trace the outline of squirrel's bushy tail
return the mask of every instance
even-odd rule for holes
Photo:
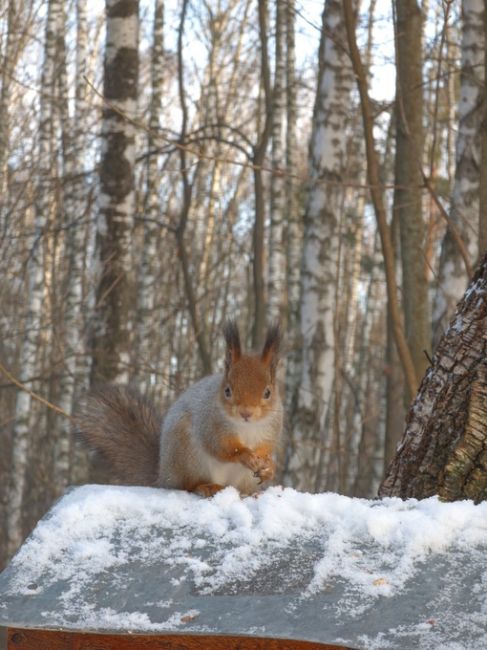
[[[158,475],[160,436],[162,418],[155,410],[150,401],[129,387],[105,386],[88,396],[82,409],[75,417],[75,426],[77,431],[91,447],[98,451],[108,464],[115,479],[123,484],[132,485],[152,486],[156,484]]]

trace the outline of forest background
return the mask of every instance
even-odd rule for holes
[[[484,5],[483,1],[345,0],[108,0],[105,4],[83,0],[2,0],[0,7],[0,267],[3,281],[0,285],[0,530],[0,566],[67,485],[96,480],[86,450],[72,434],[71,416],[92,384],[103,382],[133,383],[164,409],[183,389],[203,375],[223,368],[222,322],[236,317],[248,347],[261,345],[267,324],[279,319],[285,336],[282,367],[287,419],[279,463],[279,482],[309,491],[333,490],[353,496],[374,497],[404,429],[405,414],[487,242],[483,156],[487,155]]]

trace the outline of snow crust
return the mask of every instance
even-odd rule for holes
[[[82,486],[67,494],[39,524],[13,560],[9,572],[7,593],[26,599],[39,596],[61,583],[60,596],[42,613],[46,621],[56,625],[100,629],[211,631],[198,607],[182,606],[184,598],[175,603],[183,585],[193,602],[210,600],[200,597],[243,594],[255,599],[267,594],[279,594],[289,617],[298,608],[314,607],[326,611],[319,599],[331,592],[333,616],[361,622],[413,585],[420,584],[432,560],[458,555],[480,565],[478,580],[467,589],[478,602],[474,612],[464,614],[465,630],[460,623],[443,621],[440,604],[436,617],[430,617],[426,605],[410,625],[399,625],[354,638],[355,647],[380,648],[450,648],[456,650],[487,646],[487,561],[487,503],[475,505],[471,502],[442,503],[435,497],[423,501],[392,499],[369,501],[329,493],[312,495],[274,486],[257,497],[241,498],[235,489],[229,487],[208,500],[181,491],[111,486]],[[124,602],[93,603],[92,585],[106,576],[119,576],[108,590],[123,589],[127,567],[134,561],[146,570],[145,584],[140,587],[142,607],[134,611]],[[157,582],[158,571],[161,585],[160,597],[149,596],[151,580]],[[466,630],[475,627],[475,646],[462,641]],[[461,581],[463,568],[451,569],[453,582]],[[163,580],[159,568],[161,561],[168,570]],[[411,637],[418,638],[413,645],[407,645]],[[301,566],[299,556],[309,558]]]

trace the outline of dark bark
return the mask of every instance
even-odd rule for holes
[[[380,496],[391,496],[424,498],[437,493],[446,500],[469,498],[479,501],[487,498],[487,384],[487,258],[486,254],[459,305],[447,331],[443,337],[408,415],[406,429],[399,447],[379,490]]]
[[[100,206],[97,239],[101,269],[97,293],[97,327],[94,338],[92,381],[127,381],[129,377],[129,363],[132,331],[133,305],[130,276],[132,263],[130,255],[135,205],[134,162],[135,131],[128,118],[134,118],[137,95],[138,71],[138,0],[106,0],[107,28],[104,71],[104,96],[107,102],[103,112],[103,144],[100,168]],[[121,21],[125,21],[125,31],[121,29]]]
[[[394,211],[399,224],[401,247],[403,303],[405,319],[405,334],[412,358],[417,379],[422,378],[428,363],[422,350],[430,350],[431,346],[428,294],[424,260],[424,250],[425,230],[422,212],[422,178],[421,165],[423,145],[422,29],[423,19],[422,11],[416,0],[397,0],[396,50],[397,66],[396,99],[396,141]]]
[[[479,168],[479,250],[481,253],[487,249],[487,86],[484,82],[483,89],[483,117],[480,130],[481,146],[481,163]],[[487,8],[483,11],[484,37],[484,79],[487,80]]]
[[[403,330],[400,310],[397,295],[397,287],[394,255],[387,218],[377,152],[374,134],[374,118],[370,102],[366,73],[357,44],[355,32],[356,21],[351,0],[342,0],[351,59],[356,77],[360,100],[364,130],[366,156],[367,164],[367,177],[381,242],[384,259],[388,305],[396,345],[410,393],[414,394],[417,388],[418,380],[412,356]]]

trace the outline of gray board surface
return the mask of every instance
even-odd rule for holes
[[[277,637],[341,644],[363,649],[415,648],[463,650],[487,647],[487,508],[466,503],[452,510],[449,504],[417,502],[367,501],[332,495],[301,495],[291,490],[271,489],[257,499],[241,499],[232,490],[210,501],[180,492],[136,488],[85,486],[69,492],[39,524],[0,578],[0,626],[106,632],[207,633]],[[449,520],[455,529],[445,544],[438,540],[449,536]]]

